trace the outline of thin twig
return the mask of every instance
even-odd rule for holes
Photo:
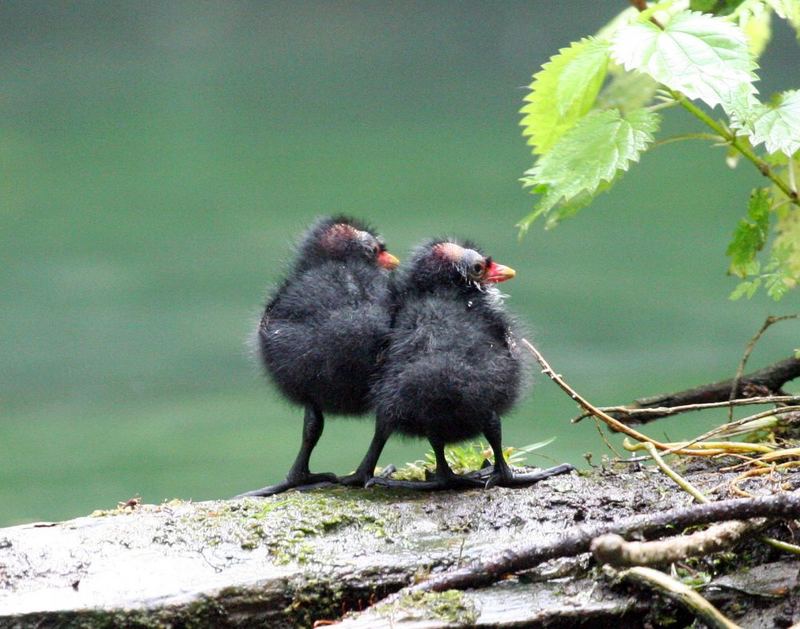
[[[646,443],[644,445],[648,452],[661,470],[685,491],[694,497],[700,503],[706,503],[708,500],[703,493],[696,488],[687,480],[682,477],[669,466],[666,463],[653,445],[654,444]]]
[[[576,402],[583,408],[615,430],[623,433],[641,442],[649,442],[663,450],[669,449],[670,447],[639,432],[627,426],[591,404],[581,396],[564,381],[561,375],[556,374],[538,350],[526,339],[522,337],[521,342],[533,355],[542,368],[542,372],[550,378]],[[705,453],[688,450],[681,450],[680,453],[687,454],[703,454]]]
[[[783,414],[792,413],[800,411],[800,406],[787,406],[766,411],[724,424],[706,432],[690,441],[685,445],[682,444],[681,447],[690,447],[696,444],[733,428],[739,427],[752,421],[756,421],[763,418]],[[678,450],[673,449],[665,452],[665,454],[669,454]]]
[[[621,579],[631,580],[657,589],[669,597],[684,605],[696,616],[703,620],[706,624],[714,629],[740,629],[740,626],[732,622],[697,592],[684,584],[655,569],[644,567],[633,567],[618,574]]]
[[[707,133],[687,133],[685,134],[678,135],[663,139],[652,144],[651,149],[667,145],[675,142],[692,139],[716,141],[725,143],[725,139],[717,134]]]
[[[746,345],[744,353],[740,361],[731,387],[730,400],[733,400],[737,395],[740,383],[744,373],[745,366],[756,344],[769,327],[778,322],[789,319],[795,319],[800,315],[797,314],[777,316],[768,315],[761,327]],[[733,405],[729,410],[729,420],[733,419]]]
[[[617,406],[597,407],[602,411],[609,413],[618,413],[626,415],[632,418],[654,415],[661,417],[690,412],[712,409],[751,405],[782,404],[800,404],[800,396],[786,395],[784,396],[770,396],[734,399],[734,400],[706,403],[689,404],[667,407],[653,407],[641,408],[625,406]],[[587,411],[571,420],[572,423],[577,423],[583,419],[593,415]]]

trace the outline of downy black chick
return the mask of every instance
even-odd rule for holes
[[[242,494],[252,496],[267,496],[293,488],[324,482],[336,482],[337,477],[330,473],[309,473],[309,458],[323,431],[325,412],[358,416],[370,409],[369,386],[376,374],[379,353],[390,329],[389,294],[389,271],[397,266],[398,260],[388,252],[382,239],[363,223],[348,217],[324,217],[310,227],[300,241],[293,268],[267,304],[257,331],[259,353],[267,372],[280,391],[288,400],[305,408],[301,448],[284,482]]]
[[[502,297],[494,284],[514,278],[514,270],[493,261],[472,244],[445,240],[433,240],[419,248],[411,258],[398,283],[393,327],[381,370],[372,390],[376,414],[376,431],[370,449],[356,472],[346,481],[418,489],[434,489],[499,485],[508,486],[525,485],[574,468],[564,465],[533,473],[513,473],[504,458],[501,443],[501,415],[513,406],[522,387],[524,365],[517,343],[513,322],[503,309]],[[420,482],[373,478],[375,465],[387,439],[395,431],[405,435],[428,438],[435,454],[437,467],[433,479]],[[444,445],[476,437],[484,434],[493,451],[496,464],[491,468],[468,476],[457,476],[446,463]]]

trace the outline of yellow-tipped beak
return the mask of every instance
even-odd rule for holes
[[[492,262],[487,271],[485,281],[497,283],[506,281],[515,277],[516,273],[514,269],[503,265]]]
[[[390,270],[396,268],[399,264],[399,259],[394,256],[387,251],[382,251],[377,258],[377,263],[382,267]]]

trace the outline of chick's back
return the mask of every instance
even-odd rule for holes
[[[369,408],[369,384],[375,375],[377,359],[390,328],[389,297],[389,280],[386,274],[358,261],[346,263],[332,261],[304,271],[284,283],[268,304],[258,331],[260,353],[266,369],[276,384],[289,399],[299,404],[314,404],[324,411],[346,414],[361,414]]]

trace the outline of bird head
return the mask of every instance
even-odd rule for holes
[[[411,272],[414,284],[421,287],[452,286],[482,290],[491,285],[509,280],[517,274],[513,269],[496,262],[489,256],[484,255],[476,246],[468,242],[463,244],[450,240],[434,240],[422,246],[417,252],[411,263]]]
[[[398,266],[399,260],[387,251],[384,241],[365,224],[353,218],[342,216],[322,218],[310,228],[300,245],[298,258],[302,266],[309,267],[318,262],[330,260],[362,260],[390,270]]]

